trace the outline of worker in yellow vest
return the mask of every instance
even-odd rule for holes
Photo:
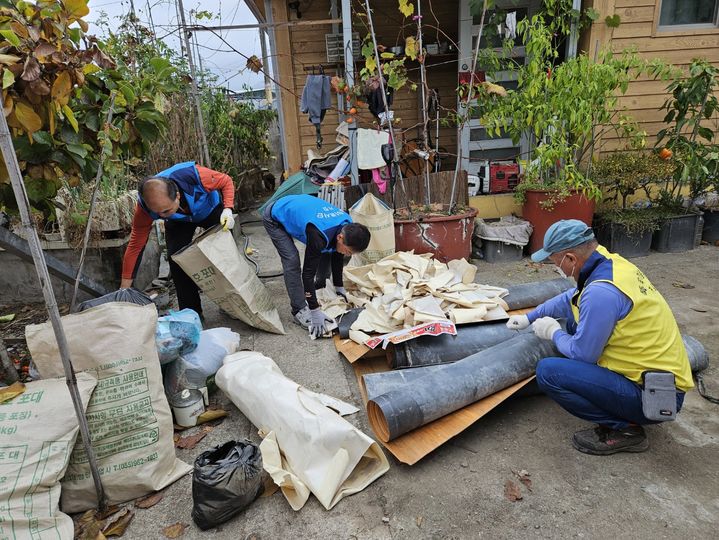
[[[643,273],[634,265],[618,255],[610,253],[596,241],[592,229],[579,220],[563,220],[553,224],[545,235],[543,248],[532,255],[532,260],[538,263],[550,258],[562,274],[575,279],[577,287],[549,300],[526,315],[512,316],[506,326],[521,330],[532,324],[537,337],[552,340],[562,356],[540,359],[535,373],[539,387],[571,414],[598,424],[595,428],[574,433],[573,444],[578,451],[596,455],[607,455],[619,452],[643,452],[649,447],[643,425],[673,419],[682,406],[686,392],[694,387],[688,357],[676,322],[668,304]],[[567,319],[566,331],[562,329],[557,319]]]

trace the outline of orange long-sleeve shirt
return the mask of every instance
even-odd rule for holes
[[[152,227],[153,219],[138,202],[135,209],[129,243],[123,258],[122,273],[122,279],[132,279],[135,275],[139,260],[146,244]],[[222,200],[223,206],[230,209],[234,207],[234,185],[232,179],[229,175],[201,166],[196,166],[203,187],[208,191],[220,191]]]

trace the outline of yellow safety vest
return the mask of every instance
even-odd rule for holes
[[[637,267],[619,255],[610,253],[601,245],[595,250],[606,259],[598,264],[589,277],[590,282],[572,297],[571,305],[575,320],[579,324],[582,293],[592,283],[601,281],[613,284],[631,300],[632,308],[625,318],[618,322],[605,347],[597,364],[623,375],[634,382],[641,383],[643,371],[668,371],[674,373],[677,388],[685,392],[694,387],[689,360],[675,319],[666,301]]]

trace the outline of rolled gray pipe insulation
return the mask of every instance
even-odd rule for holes
[[[391,365],[392,369],[399,369],[441,364],[454,362],[482,350],[503,342],[517,335],[517,331],[508,329],[504,321],[458,326],[456,335],[425,336],[414,339],[395,347]],[[522,309],[536,306],[575,286],[573,281],[564,277],[547,281],[535,282],[508,287],[509,294],[503,298],[507,303],[510,310]]]
[[[499,345],[492,347],[437,370],[400,387],[369,400],[367,406],[369,420],[376,434],[382,441],[387,442],[401,435],[512,385],[534,374],[537,362],[542,358],[560,355],[551,341],[540,339],[532,333],[518,335]]]
[[[503,343],[470,356],[453,364],[429,366],[363,375],[363,381],[368,399],[368,415],[375,433],[385,442],[498,391],[534,374],[538,360],[550,356],[561,356],[549,340],[541,340],[532,334],[519,334]],[[692,371],[696,373],[705,370],[709,364],[708,352],[695,337],[682,335]],[[538,347],[542,350],[531,351],[531,347]],[[476,393],[472,393],[472,385],[476,385]],[[518,372],[511,372],[516,367]]]
[[[433,365],[368,374],[363,376],[363,382],[368,400],[375,397],[411,383],[416,380],[429,374],[445,368],[445,364],[440,365]],[[682,335],[683,340],[688,356],[692,372],[697,373],[706,369],[709,365],[709,358],[706,349],[696,338],[686,335]],[[514,336],[519,335],[514,331]]]

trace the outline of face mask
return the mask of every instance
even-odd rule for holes
[[[566,256],[566,253],[565,255],[560,262],[556,269],[560,276],[564,278],[572,278],[573,280],[573,276],[568,276],[562,269],[562,265]],[[572,273],[573,275],[576,266],[576,262],[572,268],[571,274]]]

